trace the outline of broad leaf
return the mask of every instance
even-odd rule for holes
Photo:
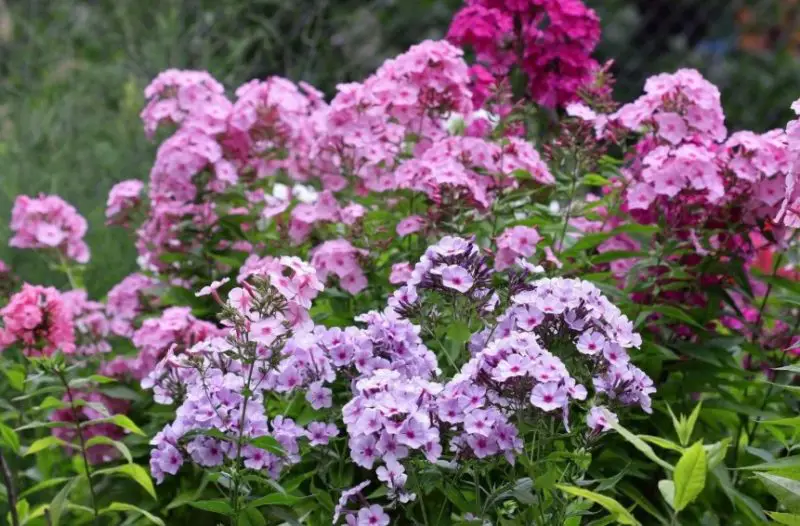
[[[91,476],[108,475],[122,475],[134,481],[144,489],[155,499],[157,498],[150,474],[140,465],[131,463],[104,469],[93,472]]]
[[[685,451],[676,466],[673,476],[673,481],[675,485],[674,510],[680,511],[697,498],[705,486],[707,469],[706,458],[706,454],[701,442],[699,441]]]

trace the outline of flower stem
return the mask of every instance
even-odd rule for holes
[[[20,524],[17,509],[17,497],[12,475],[7,462],[1,450],[0,452],[0,471],[2,475],[7,494],[9,507],[9,511],[12,526],[20,526]]]
[[[90,492],[91,500],[91,504],[94,516],[93,522],[95,525],[99,524],[99,514],[97,504],[97,499],[95,490],[91,476],[91,470],[88,458],[86,445],[84,436],[73,394],[68,382],[62,370],[58,370],[57,374],[66,391],[74,421],[76,430],[78,437],[84,466],[85,474]]]

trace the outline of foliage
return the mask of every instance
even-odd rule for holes
[[[621,105],[612,99],[613,75],[590,58],[596,43],[596,15],[578,2],[472,0],[455,18],[449,36],[474,50],[479,69],[450,41],[425,41],[378,65],[374,73],[322,93],[309,84],[274,76],[238,86],[236,76],[170,68],[155,76],[141,98],[145,134],[158,144],[146,184],[130,179],[111,187],[103,217],[115,234],[130,232],[139,266],[96,302],[98,267],[114,264],[96,249],[81,213],[57,196],[15,195],[8,226],[11,245],[42,258],[54,276],[37,286],[17,277],[17,265],[0,264],[0,347],[4,382],[0,388],[0,470],[9,524],[31,524],[415,524],[794,524],[798,518],[798,285],[796,228],[800,225],[800,189],[795,182],[800,150],[800,119],[767,134],[727,130],[720,91],[696,71],[685,69],[649,78],[641,96]],[[243,56],[275,51],[248,43]],[[274,22],[291,34],[292,15]],[[517,41],[519,54],[502,45]]]

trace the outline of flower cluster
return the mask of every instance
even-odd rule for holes
[[[367,256],[367,251],[355,248],[350,242],[344,239],[339,239],[325,242],[313,249],[311,263],[315,267],[319,279],[325,281],[331,273],[337,277],[341,288],[353,294],[357,294],[367,286],[367,279],[359,263],[359,257]]]
[[[394,295],[385,314],[373,313],[361,319],[387,321],[393,317],[412,315],[424,307],[428,290],[463,296],[476,303],[480,319],[494,320],[472,336],[469,347],[474,356],[447,382],[438,382],[432,374],[441,374],[432,356],[430,373],[424,375],[396,368],[396,361],[371,370],[360,367],[354,397],[341,409],[353,461],[366,469],[376,469],[377,477],[388,487],[390,497],[404,503],[414,497],[404,487],[407,477],[403,460],[417,452],[431,462],[438,461],[446,449],[454,462],[503,454],[512,465],[524,442],[517,425],[520,418],[539,419],[550,413],[558,413],[568,428],[576,404],[590,398],[585,382],[594,387],[593,406],[585,414],[591,434],[606,430],[617,416],[599,402],[618,407],[637,406],[650,413],[653,382],[638,368],[631,364],[628,350],[640,346],[641,338],[633,329],[633,324],[591,283],[572,279],[546,278],[528,284],[518,281],[509,288],[510,304],[505,312],[493,319],[488,314],[498,297],[490,288],[489,270],[476,245],[460,238],[446,238],[428,249],[413,271],[409,282]],[[336,346],[331,355],[346,364],[352,350]],[[345,342],[349,330],[335,333]]]
[[[0,349],[4,349],[17,342],[21,343],[24,354],[31,357],[49,356],[58,351],[67,354],[75,353],[75,338],[72,312],[66,298],[54,288],[37,286],[25,283],[20,291],[11,297],[8,304],[0,310],[0,318],[4,324],[0,328]]]
[[[160,317],[146,319],[132,335],[132,342],[139,353],[133,357],[119,356],[104,365],[105,373],[114,376],[129,376],[140,380],[146,377],[165,356],[171,347],[177,346],[181,349],[189,348],[197,343],[223,334],[222,330],[213,324],[196,318],[191,314],[191,309],[187,307],[170,307],[163,311]]]
[[[132,337],[135,330],[134,322],[138,316],[147,310],[148,301],[146,298],[148,291],[157,286],[159,280],[139,273],[134,273],[125,278],[108,292],[106,302],[106,310],[110,323],[110,330],[116,335],[126,337]]]
[[[520,258],[528,259],[535,253],[536,247],[541,238],[536,228],[521,226],[507,228],[496,240],[498,249],[495,258],[495,270],[503,270],[511,266]]]
[[[789,172],[786,179],[784,198],[781,203],[781,207],[776,219],[789,227],[796,228],[800,226],[800,185],[797,184],[797,174],[800,173],[800,119],[794,119],[788,123],[786,129],[787,147],[787,151],[789,159]],[[792,109],[796,114],[800,115],[800,100],[793,102]]]
[[[108,224],[127,225],[131,219],[131,214],[139,208],[142,202],[142,193],[145,185],[139,180],[127,180],[116,184],[110,191],[107,202],[106,215]]]
[[[337,432],[324,423],[311,424],[307,430],[285,417],[268,418],[264,412],[264,391],[289,392],[300,386],[298,366],[312,367],[315,362],[313,354],[302,354],[301,342],[308,335],[307,310],[322,287],[312,267],[297,258],[284,257],[277,261],[279,268],[267,271],[264,276],[252,276],[253,285],[246,280],[228,293],[224,314],[229,331],[215,331],[215,337],[179,349],[174,343],[142,383],[145,388],[152,388],[160,403],[180,402],[175,421],[164,428],[152,441],[151,471],[160,483],[166,474],[175,474],[188,455],[195,463],[205,467],[220,466],[227,460],[241,463],[246,469],[265,470],[275,478],[284,467],[299,461],[299,439],[309,439],[313,445],[325,444]],[[280,453],[260,445],[258,438],[270,436],[280,445]],[[202,291],[219,297],[217,290],[224,282],[216,282]]]
[[[10,228],[14,234],[9,243],[14,248],[55,249],[64,257],[79,263],[88,263],[90,256],[90,251],[83,239],[87,230],[87,222],[74,207],[59,197],[42,195],[36,198],[22,195],[16,199],[13,207]]]
[[[105,312],[105,306],[100,302],[90,300],[85,290],[80,289],[67,292],[62,295],[63,300],[69,307],[72,313],[74,326],[76,334],[76,353],[87,356],[111,352],[111,346],[107,340],[110,334],[110,324]]]
[[[510,2],[494,0],[466,0],[466,6],[455,15],[448,32],[448,38],[455,43],[473,48],[479,62],[498,78],[506,78],[514,65],[527,75],[529,96],[544,106],[562,106],[576,99],[578,89],[590,82],[594,71],[599,65],[590,57],[600,39],[600,24],[596,13],[579,0],[526,0]]]

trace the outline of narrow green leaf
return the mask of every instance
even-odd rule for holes
[[[584,498],[601,506],[611,513],[615,520],[621,524],[633,526],[640,526],[640,524],[632,514],[621,504],[613,498],[578,487],[559,484],[555,486],[560,490],[568,494]]]
[[[800,513],[800,481],[798,481],[768,473],[755,473],[760,478],[767,488],[775,497],[781,505],[785,506],[788,510],[794,513]]]
[[[53,409],[58,409],[68,407],[68,404],[59,399],[52,396],[46,396],[42,401],[35,409],[43,411]]]
[[[662,525],[667,525],[670,523],[649,500],[632,484],[628,483],[623,483],[618,485],[618,489],[625,495],[638,505],[643,510],[658,520]]]
[[[247,508],[258,508],[263,506],[276,505],[291,506],[304,499],[303,498],[279,493],[274,493],[257,499],[252,501],[247,504]]]
[[[708,471],[712,470],[717,466],[721,464],[725,457],[727,450],[730,445],[731,439],[727,437],[726,439],[704,447],[707,457]]]
[[[745,470],[768,471],[777,471],[796,468],[800,468],[800,455],[797,455],[789,457],[785,457],[775,461],[766,463],[761,463],[738,468],[735,469]]]
[[[20,443],[19,438],[17,434],[13,429],[9,427],[4,424],[0,423],[0,440],[2,440],[2,444],[6,446],[12,450],[15,454],[19,454],[20,448]]]
[[[189,505],[202,510],[228,516],[233,516],[233,510],[229,503],[223,500],[202,500],[200,501],[190,502]]]
[[[114,447],[121,453],[128,463],[132,463],[133,462],[131,453],[128,447],[123,443],[102,435],[97,435],[86,441],[86,447],[88,448],[97,445],[108,445]]]
[[[42,490],[57,486],[71,479],[68,477],[55,477],[53,478],[47,479],[32,486],[20,493],[20,498],[23,498],[29,495],[37,492]]]
[[[265,435],[263,436],[257,437],[247,442],[252,446],[262,449],[274,454],[279,455],[284,455],[285,451],[280,444],[274,437]]]
[[[800,526],[800,514],[794,514],[775,512],[769,512],[768,510],[767,514],[777,523],[782,524],[788,526]]]
[[[677,444],[669,440],[660,437],[648,435],[638,435],[638,437],[645,441],[662,448],[674,451],[681,453],[684,451],[684,448]]]
[[[629,431],[617,422],[610,425],[630,443],[651,460],[668,471],[673,471],[674,467],[656,455],[652,448],[643,440]]]
[[[682,510],[697,498],[705,486],[707,469],[706,458],[706,454],[701,441],[699,441],[685,451],[676,466],[673,476],[673,481],[675,485],[675,491],[674,508],[677,512]]]
[[[682,444],[685,446],[689,443],[690,440],[702,407],[702,400],[695,407],[687,420],[686,429],[686,443]]]
[[[112,423],[126,430],[141,436],[145,436],[145,433],[128,417],[124,415],[118,414],[108,418],[108,422]]]
[[[158,526],[165,526],[164,521],[151,513],[145,510],[131,504],[119,502],[112,502],[109,506],[100,510],[99,513],[104,514],[115,512],[133,512],[142,515],[152,523]]]
[[[67,445],[67,443],[60,439],[54,436],[49,436],[42,438],[35,441],[26,449],[24,456],[28,456],[39,452],[52,447],[61,446]]]
[[[62,515],[66,505],[68,496],[75,485],[77,479],[72,479],[61,489],[51,502],[48,508],[49,522],[51,526],[58,526]]]
[[[659,491],[664,499],[668,504],[671,508],[675,509],[675,485],[673,481],[665,479],[658,481],[658,487]]]
[[[153,499],[157,499],[154,487],[149,473],[140,465],[131,463],[95,471],[94,471],[91,476],[109,475],[121,475],[131,479],[137,483],[151,495]]]

